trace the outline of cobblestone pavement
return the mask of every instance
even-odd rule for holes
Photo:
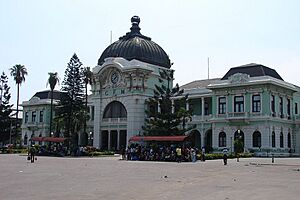
[[[241,159],[239,163],[234,159],[228,161],[228,165],[224,166],[221,160],[191,163],[174,163],[131,161],[122,161],[117,157],[91,158],[65,158],[39,157],[35,163],[30,163],[26,160],[26,156],[14,155],[0,155],[0,200],[7,200],[80,200],[105,199],[109,200],[120,199],[156,199],[160,200],[167,199],[177,200],[181,199],[229,200],[268,199],[295,200],[300,198],[300,158],[275,158],[275,164],[271,165],[271,158],[259,158]]]

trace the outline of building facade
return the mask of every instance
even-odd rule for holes
[[[242,147],[244,151],[251,152],[261,155],[275,154],[282,155],[288,155],[291,153],[299,153],[299,93],[299,87],[284,81],[276,71],[262,65],[256,64],[249,64],[247,65],[231,68],[223,78],[219,79],[205,80],[192,82],[183,86],[185,93],[189,93],[189,108],[193,110],[193,119],[190,123],[194,124],[198,127],[191,132],[197,136],[198,144],[207,148],[215,152],[221,152],[225,147],[234,153],[236,146],[235,141],[239,138],[242,142]]]
[[[188,123],[196,127],[188,133],[192,139],[194,145],[200,148],[205,147],[207,151],[220,152],[225,148],[232,152],[237,148],[236,140],[241,141],[243,151],[253,152],[259,155],[286,155],[300,153],[300,115],[299,111],[300,95],[300,88],[283,80],[275,70],[259,64],[249,64],[244,66],[232,67],[222,78],[194,81],[180,87],[185,90],[182,97],[173,98],[174,106],[177,98],[182,98],[188,93],[188,100],[184,108],[192,111],[192,120]],[[130,31],[106,48],[98,60],[98,65],[93,68],[93,82],[88,104],[91,116],[87,124],[89,144],[101,149],[117,150],[128,145],[129,139],[134,136],[143,134],[142,127],[145,121],[147,105],[146,100],[154,95],[155,85],[163,85],[172,88],[172,79],[160,81],[160,72],[164,71],[173,74],[169,57],[163,49],[148,37],[141,34],[139,25],[140,19],[135,16],[131,19],[132,25]],[[22,130],[23,139],[33,136],[45,136],[49,127],[48,123],[49,119],[50,99],[46,99],[33,97],[30,101],[23,103],[24,111]],[[40,122],[42,116],[44,121]]]

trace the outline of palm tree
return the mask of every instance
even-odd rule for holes
[[[14,79],[17,85],[17,105],[16,118],[15,133],[17,137],[18,131],[18,116],[19,108],[18,110],[19,102],[19,89],[22,82],[25,82],[25,75],[28,75],[27,70],[25,66],[20,64],[17,64],[11,68],[10,69],[10,73],[11,75]]]
[[[87,103],[88,99],[88,93],[87,95],[88,90],[87,88],[88,84],[92,85],[93,74],[90,69],[90,67],[85,67],[87,68],[84,68],[83,72],[85,87],[85,111],[89,110],[88,109]],[[84,122],[84,137],[86,138],[85,140],[87,141],[86,124],[87,119],[85,119]],[[87,113],[85,113],[85,118],[87,115]]]
[[[52,72],[47,73],[49,74],[49,79],[48,77],[47,86],[48,84],[50,85],[51,93],[51,100],[50,117],[50,127],[49,136],[51,136],[52,129],[53,111],[53,92],[56,85],[57,84],[59,84],[59,80],[58,73],[56,72],[52,73]]]

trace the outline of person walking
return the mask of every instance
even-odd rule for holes
[[[227,153],[227,149],[224,149],[223,152],[223,161],[224,165],[227,165],[227,157],[228,159]]]

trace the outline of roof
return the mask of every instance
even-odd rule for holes
[[[204,88],[205,88],[209,85],[213,83],[215,83],[221,80],[220,78],[216,78],[212,79],[198,80],[197,80],[186,84],[180,87],[182,89],[188,90],[189,89]]]
[[[237,73],[240,73],[247,74],[251,77],[266,76],[270,76],[277,79],[282,80],[283,80],[281,77],[275,70],[260,64],[252,63],[249,64],[231,68],[225,75],[221,80],[226,80],[231,76]]]
[[[37,92],[34,96],[35,97],[37,97],[41,99],[51,99],[51,92],[50,90],[46,90],[46,91]],[[54,90],[53,93],[53,99],[56,100],[61,100],[62,96],[63,96],[64,92],[62,92]]]
[[[167,68],[171,67],[170,59],[166,53],[159,45],[152,41],[150,37],[145,36],[140,33],[140,26],[139,28],[140,19],[137,15],[131,18],[132,26],[129,32],[124,36],[120,37],[118,41],[115,42],[106,48],[103,52],[101,56],[98,61],[98,65],[102,65],[105,61],[106,58],[113,57],[121,57],[129,61],[134,59],[151,64],[156,65]]]
[[[172,141],[176,142],[174,141],[180,142],[185,141],[185,139],[189,136],[185,135],[183,136],[134,136],[129,139],[130,142],[135,142],[152,141],[168,141],[172,142]]]

